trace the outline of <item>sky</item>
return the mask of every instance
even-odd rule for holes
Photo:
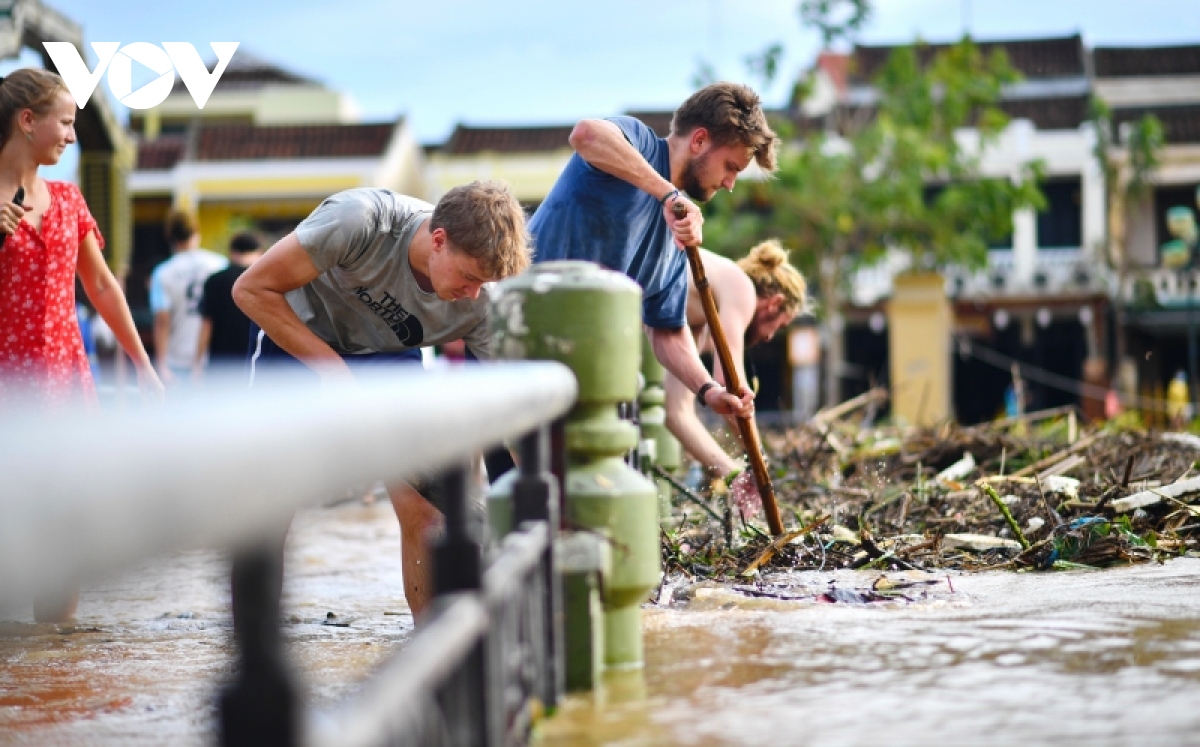
[[[816,32],[800,28],[796,0],[605,0],[596,3],[571,0],[320,0],[206,0],[203,4],[162,0],[120,0],[121,12],[114,12],[114,0],[42,0],[83,26],[85,41],[188,41],[211,60],[210,41],[238,41],[239,49],[349,94],[364,121],[388,121],[404,115],[421,143],[444,142],[457,122],[478,125],[571,123],[583,117],[604,116],[631,109],[673,109],[694,89],[693,80],[702,63],[709,63],[719,78],[756,84],[743,59],[775,42],[785,46],[782,69],[788,79],[810,64],[820,44]],[[876,0],[874,17],[859,39],[865,43],[901,43],[919,36],[931,41],[953,40],[967,28],[977,40],[1081,33],[1089,46],[1200,43],[1200,5],[1190,0]],[[779,82],[760,91],[768,106],[785,104],[788,86]],[[98,89],[114,101],[103,83]]]

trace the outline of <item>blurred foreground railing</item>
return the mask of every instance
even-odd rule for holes
[[[219,546],[234,550],[233,614],[240,661],[235,682],[222,694],[220,738],[223,745],[504,745],[525,743],[538,708],[553,706],[563,689],[561,602],[553,552],[561,477],[548,474],[551,423],[569,409],[575,399],[576,380],[567,368],[553,363],[493,365],[438,372],[401,372],[346,388],[281,387],[204,396],[179,405],[108,417],[6,416],[0,431],[0,603],[22,603],[39,592],[120,570],[141,559],[169,550]],[[344,492],[349,485],[398,479],[440,470],[446,494],[446,530],[434,553],[436,601],[411,641],[345,714],[320,730],[308,732],[300,695],[289,673],[280,628],[281,542],[292,512]],[[485,570],[483,550],[468,521],[466,464],[477,451],[520,436],[521,468],[514,497],[514,527]]]

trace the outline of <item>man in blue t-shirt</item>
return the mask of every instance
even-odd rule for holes
[[[670,134],[665,140],[632,116],[578,122],[569,140],[576,152],[530,222],[535,262],[563,259],[590,260],[623,273],[639,283],[643,290],[643,319],[657,359],[705,405],[724,415],[752,416],[754,395],[746,388],[735,396],[710,377],[700,360],[695,343],[686,325],[687,263],[683,245],[701,245],[703,216],[693,201],[707,201],[721,188],[732,190],[737,177],[754,160],[765,173],[774,171],[777,137],[769,127],[756,93],[744,85],[718,82],[695,93],[674,112]],[[672,213],[676,203],[686,206],[686,217],[677,220]]]

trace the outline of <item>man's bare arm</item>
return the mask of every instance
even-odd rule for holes
[[[656,357],[664,367],[690,391],[695,392],[711,379],[701,362],[691,333],[686,328],[670,329],[646,327]],[[736,397],[720,386],[709,389],[705,394],[705,404],[722,415],[750,416],[753,412],[753,394],[746,390],[741,398]]]
[[[570,145],[583,159],[596,168],[624,181],[660,200],[676,191],[676,185],[658,173],[628,140],[617,125],[607,120],[586,119],[577,123],[569,138]],[[675,237],[678,246],[701,244],[703,216],[696,205],[680,193],[663,203],[664,218]],[[677,202],[686,206],[687,212],[685,218],[675,218],[671,208]]]
[[[666,426],[690,455],[715,474],[723,476],[742,466],[725,452],[697,416],[695,409],[695,395],[669,372],[664,379],[665,396]]]
[[[236,304],[281,348],[306,364],[326,380],[352,378],[349,368],[339,355],[304,324],[291,308],[284,295],[288,292],[303,286],[315,279],[320,273],[293,231],[274,245],[239,277],[233,288],[233,298]]]

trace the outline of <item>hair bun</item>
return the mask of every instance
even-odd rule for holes
[[[778,239],[769,239],[753,247],[748,255],[737,261],[737,265],[750,279],[754,284],[757,296],[763,297],[778,293],[784,296],[787,308],[794,312],[802,311],[808,308],[807,293],[807,285],[802,275],[789,262],[789,254]]]
[[[763,242],[752,249],[751,256],[754,261],[765,269],[772,270],[781,266],[788,261],[788,254],[776,239],[772,239]]]

